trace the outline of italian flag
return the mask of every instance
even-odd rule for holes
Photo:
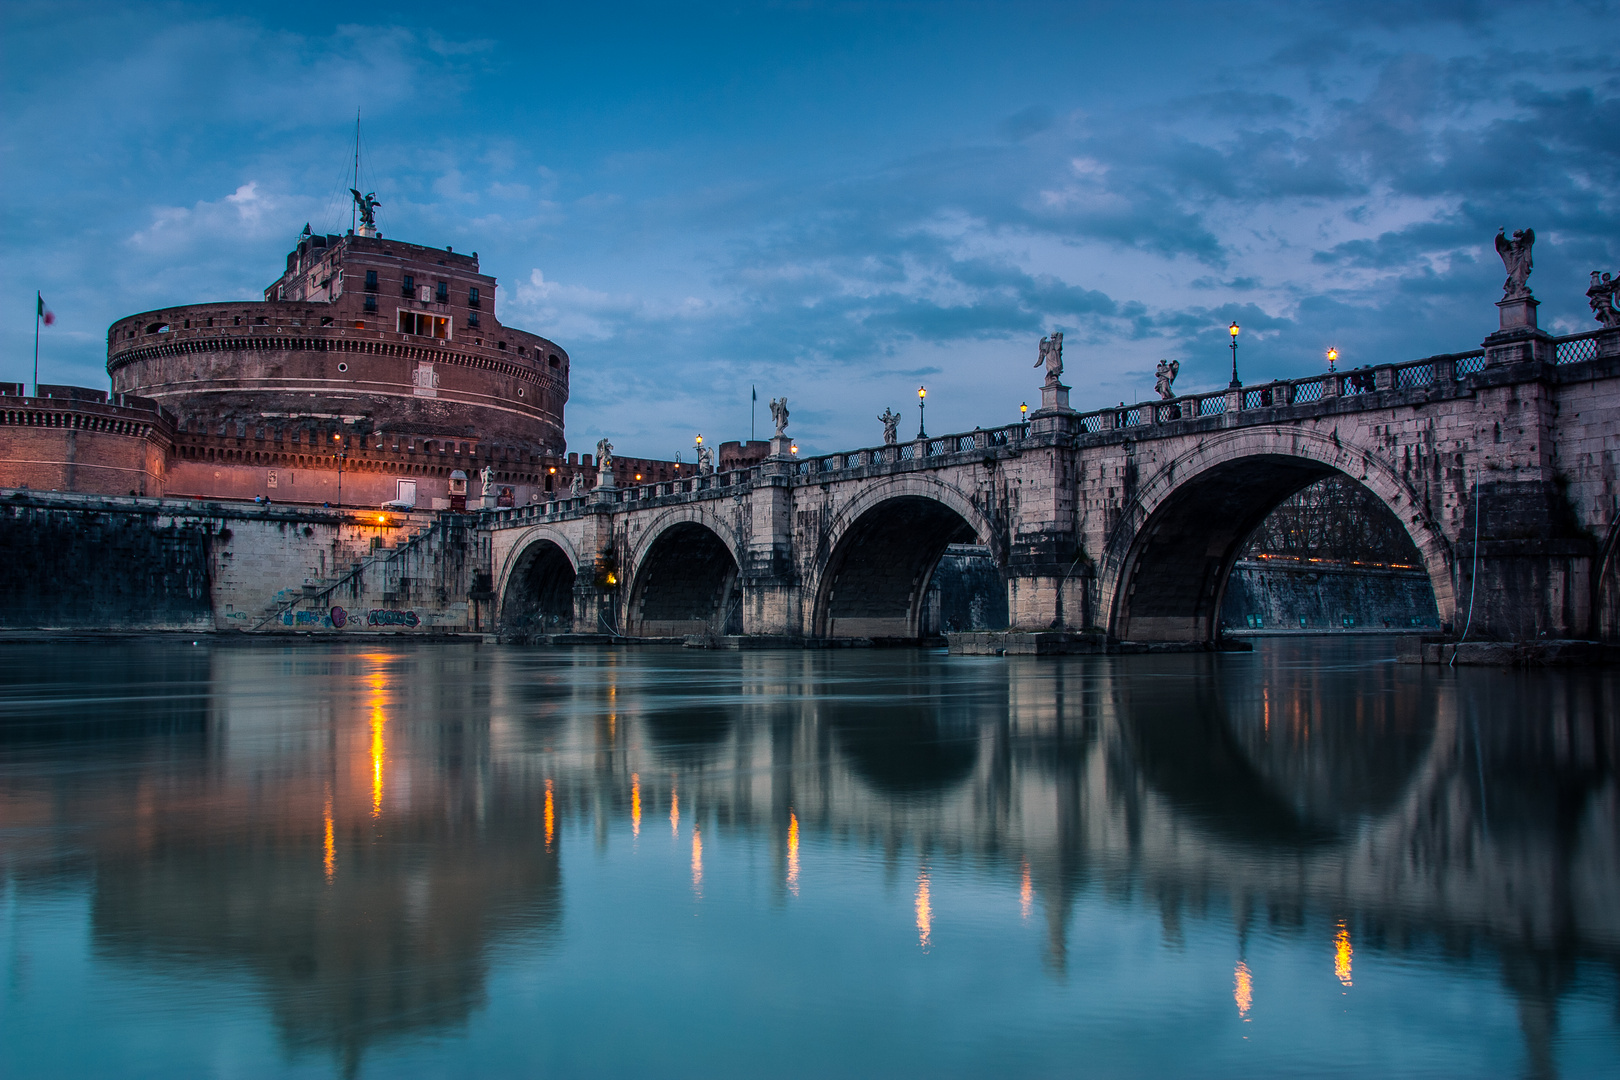
[[[36,292],[37,306],[37,317],[43,320],[44,325],[48,326],[53,324],[55,320],[54,312],[51,311],[45,306],[41,295]]]

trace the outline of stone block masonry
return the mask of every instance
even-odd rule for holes
[[[0,579],[0,628],[9,631],[224,631],[421,634],[478,632],[487,621],[487,543],[462,517],[343,512],[242,504],[0,490],[0,557],[7,571]]]

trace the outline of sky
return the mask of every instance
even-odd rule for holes
[[[260,298],[303,228],[347,230],[356,110],[362,115],[362,190],[376,190],[384,236],[474,252],[497,281],[500,321],[557,340],[573,358],[567,441],[582,452],[607,435],[621,455],[666,458],[706,441],[749,437],[754,386],[758,435],[769,433],[768,399],[789,398],[792,436],[810,453],[878,444],[885,407],[916,420],[917,386],[928,386],[927,427],[935,435],[1012,422],[1039,402],[1038,339],[1059,329],[1075,408],[1148,398],[1159,358],[1180,361],[1179,391],[1224,387],[1230,377],[1227,323],[1240,322],[1239,376],[1247,384],[1321,371],[1329,345],[1345,367],[1475,348],[1494,327],[1503,271],[1492,244],[1497,229],[1532,228],[1541,326],[1557,334],[1596,329],[1584,294],[1590,271],[1620,269],[1620,4],[1369,1],[1358,3],[933,3],[212,5],[3,1],[0,40],[0,259],[0,380],[32,381],[35,290],[58,317],[40,336],[40,380],[105,388],[105,329],[121,316],[174,304]]]

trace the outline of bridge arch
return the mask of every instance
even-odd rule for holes
[[[818,637],[918,638],[922,605],[934,571],[950,543],[978,542],[990,547],[999,567],[1006,563],[993,527],[969,495],[933,475],[892,476],[866,486],[832,518],[818,547],[803,593],[811,603],[811,634]]]
[[[1282,501],[1320,479],[1339,473],[1369,489],[1401,524],[1417,548],[1443,618],[1451,619],[1456,609],[1452,550],[1440,527],[1422,510],[1416,491],[1392,468],[1355,446],[1313,430],[1267,426],[1213,434],[1145,479],[1110,534],[1098,563],[1098,610],[1107,613],[1109,635],[1140,640],[1213,640],[1229,574],[1246,539]]]
[[[500,634],[522,639],[549,633],[565,633],[572,630],[575,612],[573,590],[580,563],[578,553],[569,538],[559,530],[546,526],[539,526],[526,531],[513,545],[498,578],[496,595],[500,598],[496,624]]]
[[[739,543],[732,528],[701,505],[674,507],[656,517],[640,534],[624,561],[627,589],[623,632],[633,636],[665,637],[692,634],[742,634]]]

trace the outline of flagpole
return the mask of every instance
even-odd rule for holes
[[[42,293],[36,291],[36,331],[34,351],[34,397],[39,397],[38,370],[39,341],[41,313],[43,309]]]
[[[751,415],[750,442],[755,441],[755,419],[757,411],[757,386],[751,386]]]

